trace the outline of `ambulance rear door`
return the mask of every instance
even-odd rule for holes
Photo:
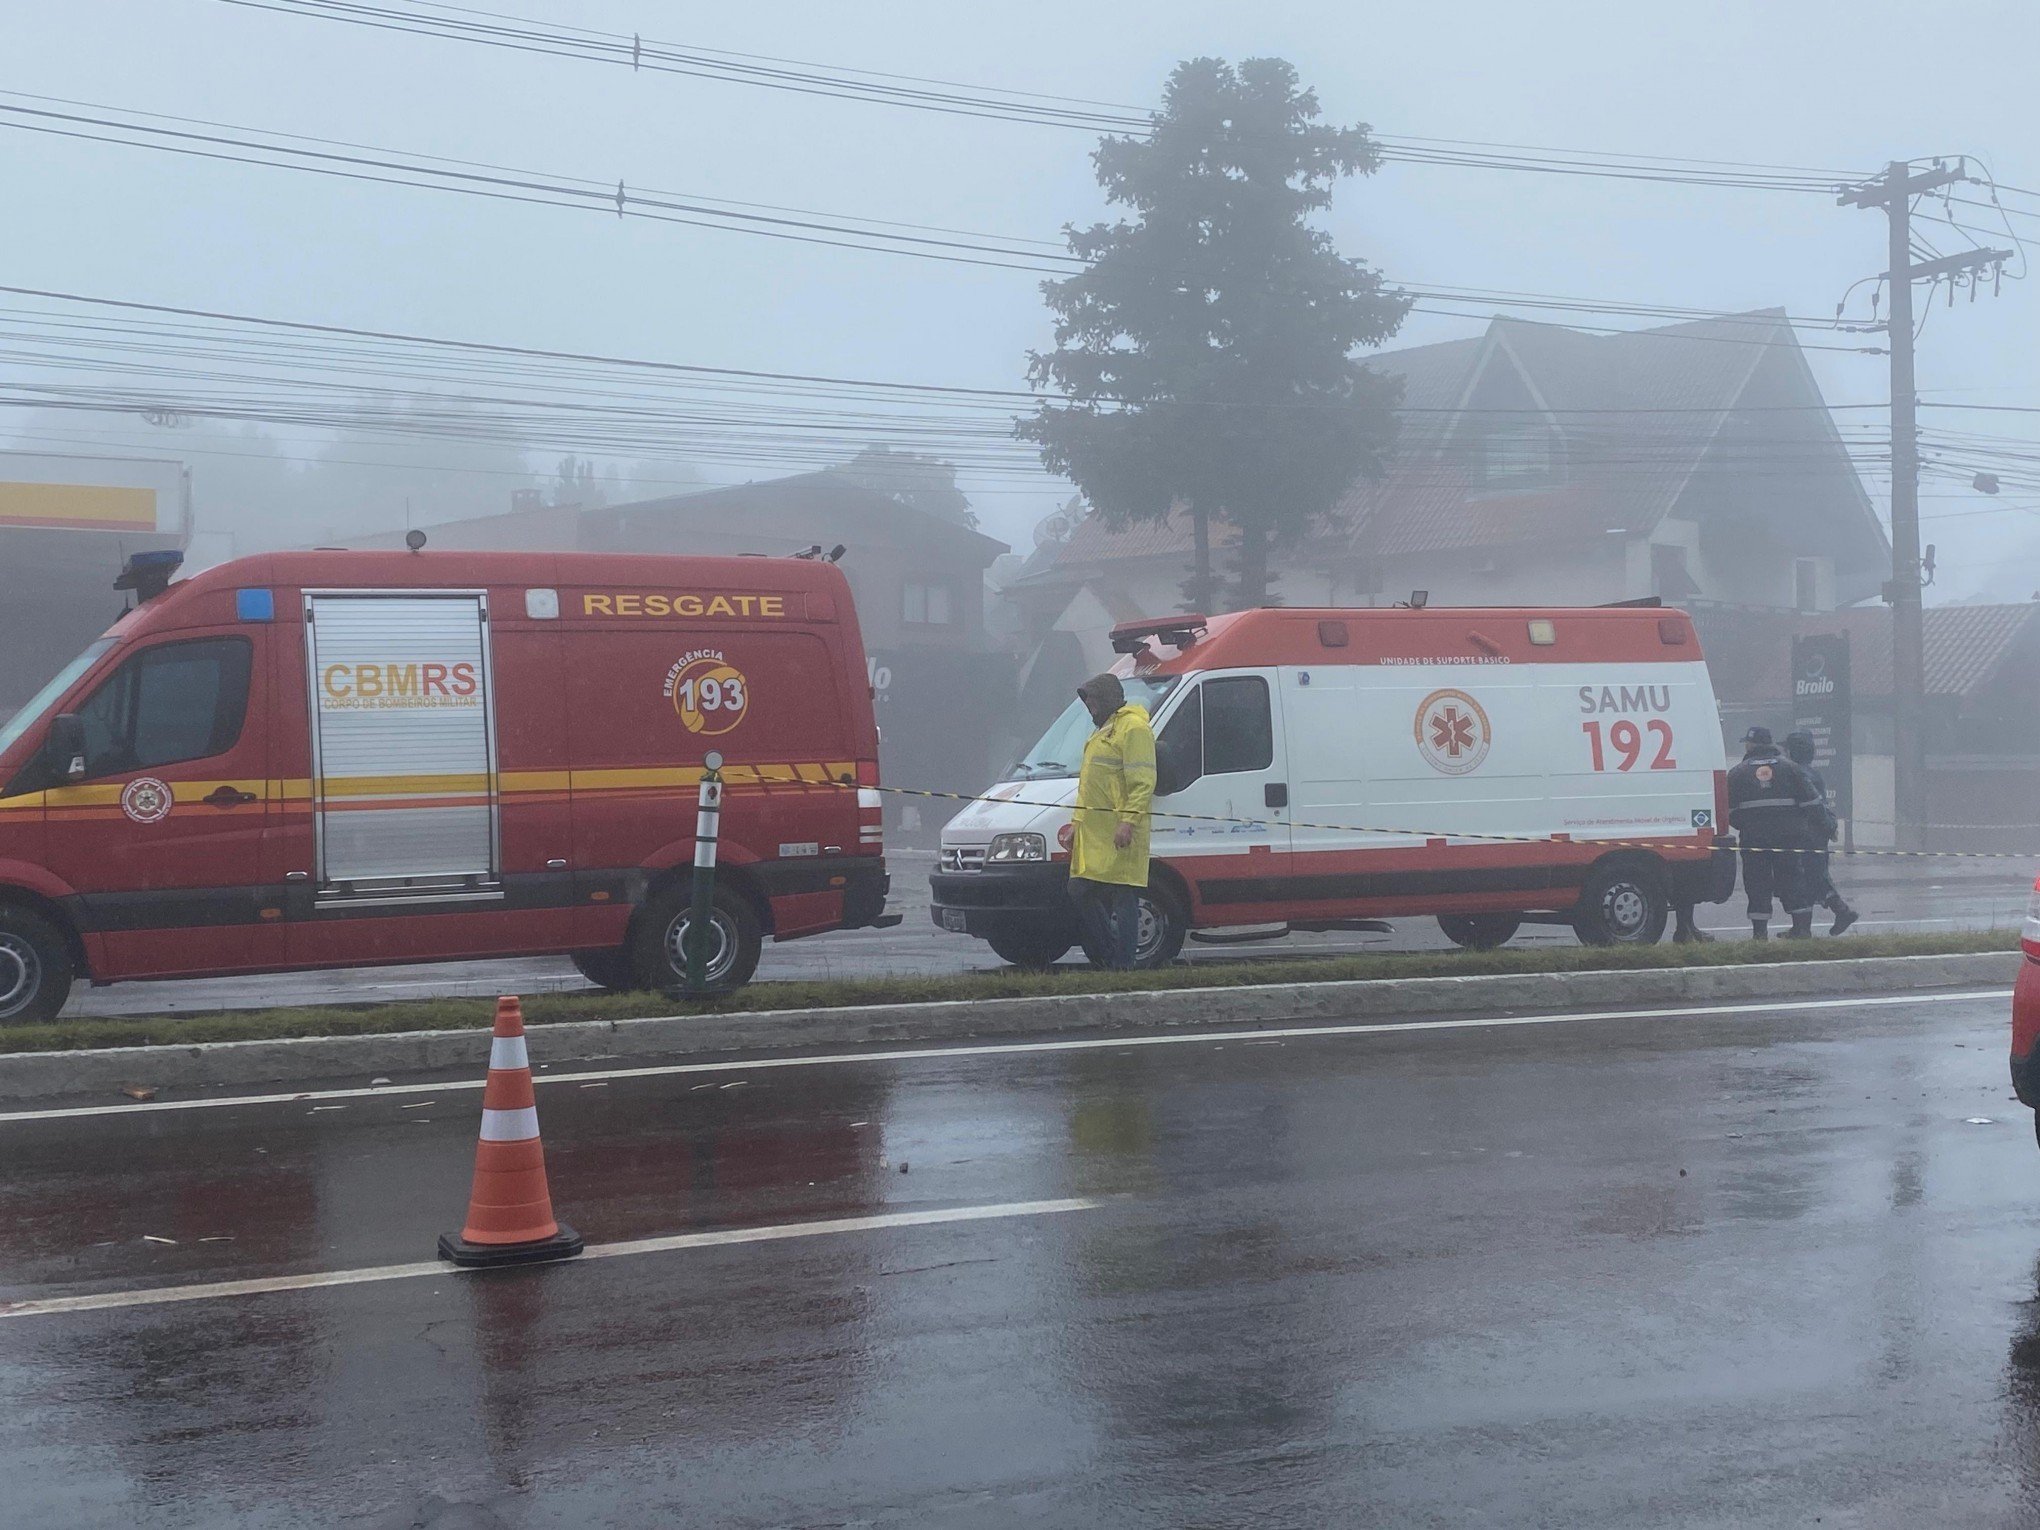
[[[486,901],[501,899],[495,709],[488,636],[488,600],[483,591],[339,591],[305,592],[305,623],[312,719],[312,806],[315,835],[317,900],[322,904]]]

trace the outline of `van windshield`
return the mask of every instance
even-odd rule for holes
[[[1031,750],[1002,778],[1011,782],[1075,777],[1081,761],[1083,748],[1095,726],[1083,702],[1074,698]],[[1144,707],[1152,717],[1180,682],[1180,676],[1124,679],[1126,700]]]
[[[62,669],[10,718],[0,723],[0,754],[4,754],[78,678],[114,645],[115,638],[103,638],[90,645]]]

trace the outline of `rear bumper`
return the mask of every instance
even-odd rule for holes
[[[931,920],[941,928],[980,937],[1012,930],[1039,930],[1045,925],[1075,929],[1075,921],[1069,898],[1067,863],[1052,862],[959,873],[939,871],[931,874]]]
[[[1675,862],[1671,866],[1671,890],[1675,906],[1690,906],[1728,902],[1734,895],[1737,876],[1737,855],[1732,843],[1716,847],[1707,859]]]
[[[891,881],[881,857],[875,856],[846,856],[765,862],[753,865],[749,871],[767,897],[773,899],[840,891],[842,900],[841,929],[870,927],[883,912]]]

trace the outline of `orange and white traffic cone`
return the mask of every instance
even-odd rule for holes
[[[470,1207],[460,1236],[441,1235],[438,1255],[462,1266],[485,1266],[567,1259],[583,1252],[583,1238],[555,1218],[549,1193],[519,998],[509,995],[498,999]]]

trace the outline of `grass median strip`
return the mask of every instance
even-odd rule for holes
[[[527,1024],[614,1020],[680,1013],[733,1013],[1317,982],[1649,969],[2010,951],[2017,947],[2017,935],[2003,930],[1788,943],[1724,942],[1699,946],[1659,946],[1635,949],[1566,947],[1482,952],[1440,951],[1177,966],[1153,972],[1115,973],[1078,969],[1033,973],[1011,970],[945,975],[756,983],[732,995],[701,1003],[660,994],[544,993],[525,996]],[[437,998],[359,1005],[314,1006],[64,1021],[44,1025],[0,1027],[0,1054],[489,1027],[494,1001],[483,998]]]

